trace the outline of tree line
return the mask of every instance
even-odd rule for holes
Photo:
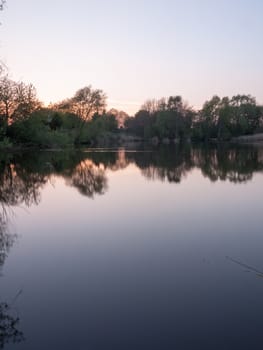
[[[139,111],[135,114],[134,118],[127,118],[125,126],[130,133],[138,135],[146,139],[152,139],[168,141],[172,139],[176,141],[188,140],[201,141],[207,141],[213,139],[220,141],[226,141],[238,136],[263,132],[263,107],[257,104],[255,99],[249,95],[236,95],[231,98],[214,96],[209,100],[205,102],[201,110],[197,111],[191,107],[183,100],[181,96],[172,96],[168,98],[149,100],[145,102]]]
[[[225,141],[237,136],[259,133],[263,131],[263,107],[257,104],[255,99],[249,95],[236,95],[231,98],[214,96],[210,100],[205,102],[201,110],[197,111],[188,105],[181,96],[171,96],[166,98],[147,100],[133,118],[115,109],[106,112],[107,102],[106,94],[101,90],[86,86],[78,90],[72,97],[45,107],[42,102],[38,99],[35,87],[31,84],[13,81],[2,68],[0,79],[0,146],[5,147],[17,145],[37,146],[45,148],[60,147],[71,145],[94,144],[102,139],[118,141],[119,135],[135,136],[142,140],[150,140],[154,142],[180,142],[192,140],[197,141],[207,141],[214,139]]]
[[[234,137],[255,134],[263,132],[263,106],[257,104],[256,99],[249,95],[236,95],[231,98],[214,96],[209,100],[205,102],[200,110],[195,110],[186,103],[181,96],[177,95],[166,98],[147,100],[133,118],[129,116],[124,112],[112,109],[106,113],[106,95],[101,89],[94,89],[90,86],[86,86],[78,90],[72,97],[46,107],[38,99],[35,87],[31,84],[13,81],[8,75],[4,66],[0,62],[0,148],[6,148],[18,145],[36,146],[45,148],[84,144],[93,144],[102,140],[117,142],[121,139],[117,135],[135,136],[143,140],[150,140],[155,143],[163,142],[164,143],[190,141],[207,141],[212,140],[227,141]],[[0,0],[0,11],[2,11],[6,2],[5,0]]]
[[[90,86],[79,89],[72,97],[47,107],[38,99],[35,87],[31,84],[26,84],[22,82],[16,82],[10,79],[7,74],[2,74],[0,81],[0,142],[2,146],[17,145],[37,146],[45,148],[73,145],[84,143],[92,143],[102,134],[117,132],[118,128],[118,123],[115,117],[112,113],[106,112],[106,95],[102,90],[94,89]]]

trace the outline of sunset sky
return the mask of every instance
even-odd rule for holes
[[[182,95],[193,107],[200,108],[204,101],[216,94],[231,96],[238,93],[248,93],[256,97],[259,103],[263,103],[263,48],[262,44],[263,30],[263,0],[257,0],[89,0],[48,0],[44,1],[30,0],[7,0],[6,8],[0,15],[0,57],[10,70],[11,78],[33,83],[37,89],[39,98],[46,103],[55,102],[73,95],[77,89],[90,84],[95,88],[99,88],[106,92],[109,106],[124,110],[131,114],[135,113],[146,99],[174,95]]]

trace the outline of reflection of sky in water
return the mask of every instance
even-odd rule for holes
[[[262,331],[263,293],[263,280],[256,273],[229,260],[226,255],[263,271],[262,200],[263,196],[262,173],[254,174],[253,179],[245,184],[234,184],[228,181],[220,181],[213,183],[202,175],[200,169],[192,169],[180,184],[157,181],[147,181],[139,168],[132,164],[119,171],[106,170],[108,189],[104,195],[95,195],[93,199],[80,195],[76,189],[66,185],[63,177],[55,178],[44,186],[40,204],[27,209],[17,208],[11,228],[18,233],[19,237],[4,265],[4,275],[0,282],[2,298],[10,300],[20,289],[24,290],[16,302],[21,320],[21,325],[27,341],[16,346],[10,344],[10,349],[176,349],[240,349],[258,349]]]

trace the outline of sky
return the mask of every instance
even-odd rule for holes
[[[204,102],[216,94],[220,96],[232,96],[240,93],[251,94],[263,105],[263,42],[263,0],[93,0],[45,0],[8,0],[5,9],[0,14],[0,57],[9,69],[11,78],[33,84],[37,89],[39,98],[47,104],[73,96],[78,89],[88,85],[102,90],[108,95],[108,106],[124,110],[133,115],[147,99],[181,95],[193,108],[200,108]]]

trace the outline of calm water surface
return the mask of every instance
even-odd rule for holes
[[[263,349],[263,149],[254,147],[222,147],[212,149],[169,147],[156,150],[103,150],[71,152],[37,152],[0,156],[0,204],[0,348],[20,350],[150,349]]]

